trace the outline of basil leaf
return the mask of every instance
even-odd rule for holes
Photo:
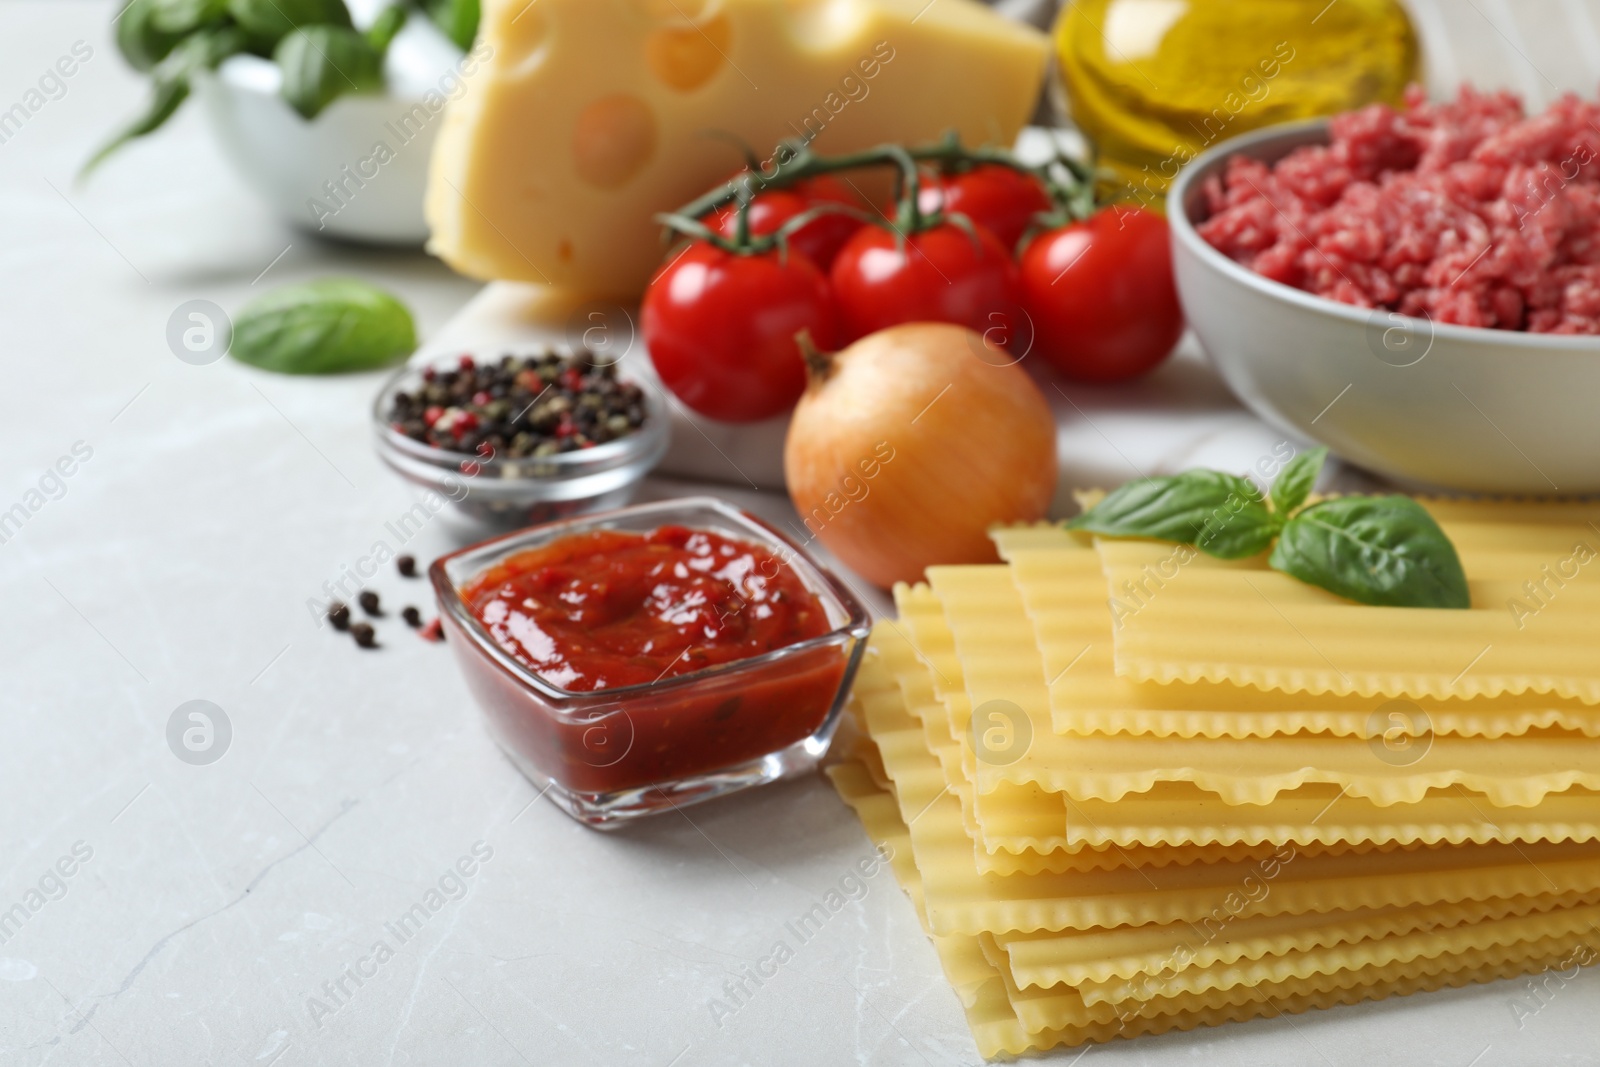
[[[1462,565],[1453,545],[1431,516],[1415,500],[1402,496],[1338,498],[1310,506],[1288,521],[1268,564],[1273,568],[1357,602],[1381,606],[1465,609],[1470,607],[1470,595]]]
[[[367,283],[350,279],[325,279],[282,287],[251,302],[235,316],[230,352],[236,359],[253,366],[286,374],[327,374],[366,370],[380,367],[412,352],[417,344],[413,319],[407,308],[395,296]]]
[[[1131,482],[1108,495],[1095,507],[1069,522],[1067,527],[1110,536],[1131,536],[1196,545],[1204,552],[1223,559],[1243,558],[1258,554],[1268,548],[1281,523],[1265,506],[1260,490],[1248,479],[1215,471],[1193,470],[1174,476],[1143,479]]]
[[[365,33],[368,43],[381,54],[386,53],[394,38],[404,26],[408,18],[408,10],[396,2],[385,8]]]
[[[284,37],[298,28],[316,25],[328,25],[349,28],[353,25],[345,0],[227,0],[227,9],[238,24],[248,32],[256,46],[270,51]]]
[[[164,32],[154,25],[154,0],[130,0],[116,20],[115,33],[116,43],[125,60],[137,71],[149,72],[172,51],[183,35]]]
[[[191,78],[198,70],[215,68],[226,58],[246,49],[244,34],[235,27],[228,26],[200,31],[183,39],[153,70],[153,94],[145,112],[103,144],[80,169],[79,178],[83,179],[111,154],[130,141],[157,130],[175,113],[190,93]]]
[[[480,0],[422,0],[423,6],[431,20],[463,51],[470,50],[478,31],[480,20]]]
[[[1328,448],[1320,447],[1307,452],[1301,453],[1289,461],[1275,479],[1271,489],[1270,497],[1274,510],[1284,520],[1304,504],[1311,492],[1328,456]]]
[[[312,26],[298,29],[284,37],[275,48],[274,57],[282,72],[282,96],[305,119],[312,119],[334,100],[345,93],[380,92],[384,88],[383,57],[359,32],[349,28],[332,26]]]
[[[230,26],[205,30],[185,38],[152,72],[156,82],[187,80],[195,73],[204,69],[215,69],[225,59],[244,50],[247,44],[243,33],[236,28]]]
[[[181,35],[190,33],[222,18],[226,13],[226,0],[152,0],[151,22],[155,29],[165,33]]]

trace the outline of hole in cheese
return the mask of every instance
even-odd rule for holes
[[[705,84],[724,67],[733,32],[728,16],[720,14],[686,25],[662,26],[651,32],[645,46],[647,64],[652,74],[663,84],[680,91],[694,90]]]
[[[608,190],[623,186],[646,165],[655,153],[657,141],[657,125],[654,113],[644,101],[631,94],[617,94],[599,99],[586,106],[577,117],[573,142],[574,165],[580,178],[591,186]]]

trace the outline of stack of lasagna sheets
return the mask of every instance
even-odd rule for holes
[[[1470,611],[1362,607],[1268,569],[1262,561],[1221,562],[1174,544],[1096,540],[1048,527],[996,531],[1003,564],[933,568],[925,585],[895,589],[899,618],[877,624],[858,679],[832,780],[882,849],[921,916],[985,1057],[1291,1012],[1587,964],[1600,950],[1600,510],[1600,505],[1424,502],[1456,544],[1472,587]]]

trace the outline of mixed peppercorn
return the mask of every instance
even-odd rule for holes
[[[542,457],[593,447],[627,435],[641,427],[647,414],[640,385],[617,379],[614,363],[599,363],[586,351],[569,357],[547,352],[522,358],[508,355],[497,363],[479,363],[464,354],[455,369],[425,368],[421,385],[413,391],[396,393],[388,419],[393,429],[419,442],[448,451],[509,458]]]
[[[336,631],[349,633],[357,646],[364,649],[380,648],[375,627],[366,621],[354,621],[350,606],[338,600],[330,602],[325,616]],[[444,641],[444,634],[440,620],[436,618],[425,624],[418,607],[407,605],[400,611],[400,616],[411,629],[419,631],[419,636],[431,642]],[[366,616],[376,619],[384,617],[379,594],[371,590],[361,590],[356,599],[361,610]],[[402,577],[419,578],[415,557],[403,555],[396,558],[396,568]]]

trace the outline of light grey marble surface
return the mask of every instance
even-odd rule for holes
[[[884,871],[804,944],[785,928],[871,853],[855,820],[820,780],[782,785],[609,837],[586,831],[543,802],[488,741],[447,650],[415,641],[392,617],[380,630],[387,647],[370,655],[314,625],[304,602],[369,550],[412,497],[372,456],[365,415],[377,376],[299,381],[256,372],[227,360],[199,368],[176,360],[163,337],[172,310],[198,297],[232,308],[266,285],[331,273],[357,273],[400,291],[432,333],[476,292],[422,255],[383,254],[319,243],[272,220],[225,168],[194,112],[113,162],[85,189],[72,185],[75,168],[108,124],[132,109],[142,89],[109,47],[110,3],[10,0],[0,5],[0,106],[17,99],[78,40],[94,51],[66,86],[0,147],[0,346],[0,511],[40,490],[49,497],[0,550],[0,914],[26,912],[0,939],[0,1065],[640,1064],[976,1064],[958,1005],[907,903]],[[1535,1002],[1520,982],[1091,1049],[1088,1064],[1546,1065],[1600,1063],[1593,972]],[[1202,365],[1189,356],[1144,389],[1087,396],[1065,442],[1087,479],[1115,478],[1119,462],[1158,469],[1252,457],[1268,431],[1239,413]],[[233,731],[225,756],[205,767],[177,760],[165,736],[175,708],[198,698],[223,708]],[[782,939],[794,956],[737,1005],[726,988]],[[422,586],[386,572],[373,583],[391,607],[425,602]],[[457,542],[437,525],[405,547],[425,560]],[[776,495],[718,491],[777,519],[788,505]],[[44,473],[77,446],[81,458],[59,485]],[[428,918],[399,936],[390,927],[421,902]],[[701,488],[658,480],[655,496]],[[1188,413],[1180,424],[1150,411],[1168,406]]]

